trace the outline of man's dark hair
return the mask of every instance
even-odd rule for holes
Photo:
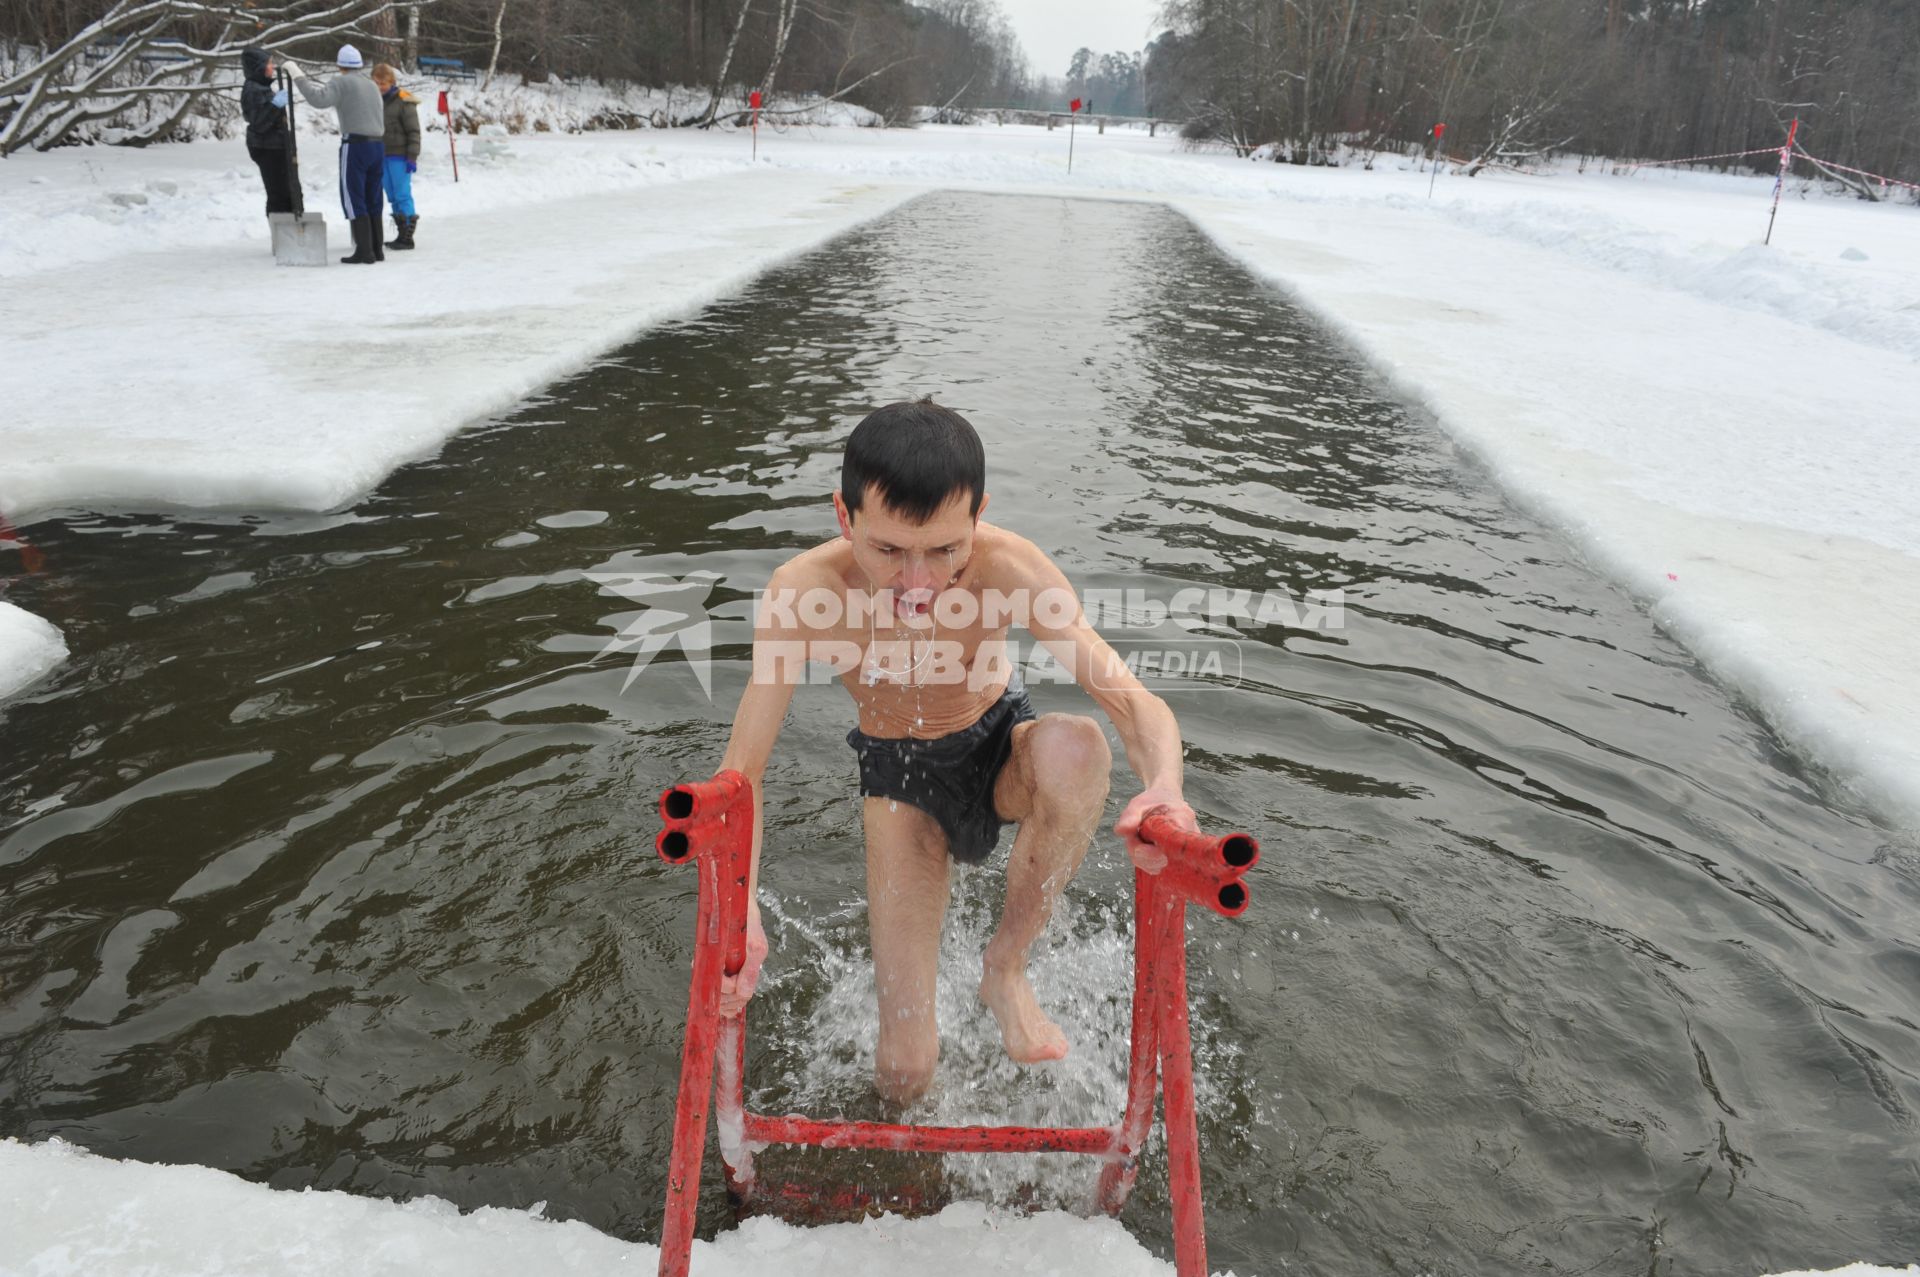
[[[934,516],[956,493],[969,493],[971,514],[978,515],[983,499],[985,466],[983,445],[974,427],[956,412],[927,399],[894,403],[873,411],[858,424],[845,444],[840,491],[849,513],[860,511],[870,485],[888,509],[913,522],[922,524]]]

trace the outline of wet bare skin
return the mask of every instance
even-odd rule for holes
[[[1015,728],[1012,757],[996,783],[995,806],[1003,817],[1020,822],[1008,864],[1008,903],[999,931],[985,951],[979,997],[996,1017],[1008,1055],[1023,1065],[1064,1058],[1070,1050],[1066,1035],[1040,1008],[1026,973],[1027,950],[1043,929],[1061,889],[1077,870],[1090,846],[1106,801],[1112,759],[1100,727],[1088,717],[1051,714]],[[1036,765],[1042,755],[1050,760],[1052,775],[1042,780]]]
[[[1007,864],[1006,895],[999,926],[983,955],[979,997],[996,1018],[1008,1056],[1023,1065],[1061,1059],[1070,1051],[1066,1035],[1040,1006],[1026,972],[1028,953],[1043,931],[1061,892],[1084,858],[1105,805],[1112,756],[1097,723],[1084,716],[1050,714],[1015,727],[1012,756],[997,782],[993,801],[1000,816],[1019,823]],[[868,854],[869,917],[880,1011],[880,1035],[876,1050],[876,1082],[884,1095],[901,1104],[915,1099],[931,1085],[940,1049],[934,1013],[940,929],[948,896],[951,869],[944,835],[931,817],[908,804],[868,798],[864,805]]]
[[[1077,672],[1102,668],[1111,651],[1079,614],[1071,585],[1050,559],[1027,539],[976,517],[962,493],[925,521],[908,520],[870,500],[863,511],[850,511],[835,494],[841,536],[795,555],[768,581],[768,596],[800,599],[820,592],[841,604],[818,612],[797,606],[778,616],[763,606],[755,623],[755,674],[741,702],[723,766],[738,768],[754,785],[757,811],[765,809],[760,780],[799,673],[794,651],[825,652],[855,703],[860,731],[881,739],[934,739],[969,727],[999,700],[1010,678],[1009,623],[1022,625]],[[1065,1034],[1040,1006],[1027,973],[1027,956],[1086,854],[1104,809],[1111,777],[1111,752],[1101,725],[1085,715],[1048,714],[1014,728],[1010,756],[992,795],[998,816],[1018,826],[1007,865],[1006,898],[999,927],[983,954],[979,999],[994,1015],[1010,1058],[1027,1065],[1063,1058],[1070,1048]],[[891,1101],[909,1103],[931,1087],[940,1050],[935,1008],[939,939],[949,892],[950,859],[944,833],[932,817],[906,802],[865,800],[870,931],[880,1012],[875,1071],[877,1088]],[[1141,852],[1134,836],[1143,813],[1159,805],[1192,822],[1181,792],[1179,728],[1164,704],[1127,675],[1100,683],[1077,679],[1113,722],[1144,785],[1115,826],[1138,863]],[[751,994],[766,947],[756,905],[750,905],[748,967],[723,981],[721,1014],[738,1014]],[[1049,593],[1068,602],[1065,617],[1042,615],[1032,601]],[[1012,618],[995,607],[1012,597],[1030,605]],[[761,828],[756,820],[752,879],[757,884]]]
[[[947,613],[931,605],[915,615],[868,616],[866,626],[839,624],[812,631],[825,641],[858,645],[862,661],[840,677],[856,705],[860,730],[874,737],[932,739],[969,727],[997,702],[1006,687],[1006,625],[940,626],[937,615]],[[1032,752],[1036,722],[1015,727],[1011,757],[996,786],[995,805],[1001,818],[1021,823],[1009,867],[1008,904],[1000,930],[984,955],[979,996],[998,1022],[1008,1056],[1022,1065],[1061,1059],[1070,1051],[1067,1036],[1041,1009],[1026,972],[1026,953],[1091,839],[1092,823],[1079,810],[1063,825],[1045,800],[1034,801]],[[906,1104],[925,1091],[937,1053],[937,1025],[915,1015],[909,1003],[931,1005],[941,908],[889,910],[887,897],[909,889],[929,904],[927,873],[939,872],[938,906],[944,906],[947,862],[944,834],[922,813],[912,834],[894,828],[900,808],[881,812],[869,801],[870,899],[881,902],[872,919],[879,981],[885,985],[877,1081],[887,1099]],[[971,554],[934,589],[974,592],[1018,589],[1018,579],[996,571],[1008,554],[1032,547],[1013,534],[985,522],[976,525]],[[873,588],[844,537],[804,553],[791,563],[803,589],[824,587],[847,593]],[[935,641],[957,648],[957,668],[934,669],[929,645]],[[889,863],[901,845],[913,848],[923,862],[916,873],[902,873]],[[1097,779],[1097,791],[1104,800],[1106,777]],[[967,614],[986,620],[976,605]]]
[[[931,581],[885,582],[904,596],[914,587],[973,593],[972,625],[941,625],[939,617],[962,614],[927,599],[922,607],[865,616],[866,625],[839,623],[809,630],[809,638],[858,646],[862,660],[840,676],[856,705],[860,730],[875,737],[933,739],[971,726],[998,701],[1007,684],[1006,624],[985,625],[984,593],[1024,588],[1026,577],[1004,570],[1011,556],[1040,553],[1025,539],[984,521],[976,523],[968,556],[932,554],[933,567],[947,570]],[[1035,796],[1033,755],[1035,722],[1014,730],[1011,757],[996,786],[995,805],[1001,818],[1020,823],[1009,865],[1008,902],[1000,928],[984,955],[979,997],[996,1018],[1008,1056],[1023,1065],[1061,1059],[1070,1051],[1066,1034],[1041,1008],[1027,975],[1026,957],[1061,890],[1084,855],[1099,813],[1087,813],[1085,794],[1106,792],[1104,741],[1100,777],[1074,776],[1083,796],[1072,813],[1058,814],[1046,795]],[[877,1079],[888,1099],[907,1103],[926,1089],[937,1052],[937,1025],[916,1015],[911,1004],[932,1005],[934,969],[947,866],[944,834],[923,813],[913,832],[893,829],[901,810],[879,811],[868,802],[871,912],[879,980],[885,986]],[[803,553],[789,564],[796,588],[873,595],[875,584],[844,536]],[[908,873],[891,864],[902,844],[939,861],[938,908],[889,909],[889,896],[910,890],[928,904],[930,864]],[[958,659],[936,667],[931,646],[937,641]],[[893,1039],[912,1037],[902,1048]]]
[[[940,624],[935,605],[917,617],[869,616],[865,625],[841,623],[807,630],[808,639],[859,645],[862,661],[840,677],[856,704],[859,730],[876,737],[934,739],[971,726],[998,700],[1007,683],[1004,661],[1008,625],[957,627]],[[974,595],[973,616],[986,620],[979,604],[985,590],[1013,590],[1001,568],[1009,552],[1038,552],[1023,538],[984,522],[977,525],[971,554],[937,591],[961,591]],[[878,592],[854,557],[852,544],[842,537],[802,553],[789,563],[800,591],[818,588],[870,597]],[[932,662],[925,654],[932,642],[958,645],[963,677],[931,679]],[[861,675],[870,668],[882,675],[870,683]]]

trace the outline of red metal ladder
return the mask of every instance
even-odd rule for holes
[[[1258,861],[1258,842],[1242,832],[1210,837],[1181,830],[1160,814],[1148,814],[1141,836],[1168,855],[1168,865],[1158,874],[1135,871],[1136,941],[1128,1095],[1121,1121],[1112,1127],[927,1126],[767,1116],[746,1111],[744,1103],[744,1015],[722,1020],[718,1010],[722,974],[737,974],[744,964],[748,882],[754,814],[752,789],[740,772],[728,770],[708,781],[673,786],[662,793],[657,851],[668,864],[696,864],[699,875],[694,956],[659,1266],[660,1277],[685,1277],[689,1268],[710,1102],[715,1103],[728,1189],[744,1201],[754,1190],[753,1145],[780,1144],[934,1152],[1075,1152],[1102,1159],[1095,1201],[1110,1215],[1121,1210],[1137,1175],[1138,1157],[1153,1124],[1156,1085],[1164,1091],[1178,1277],[1207,1277],[1187,990],[1185,914],[1191,902],[1233,918],[1245,912],[1249,898],[1242,876]]]

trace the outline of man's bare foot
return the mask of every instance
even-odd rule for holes
[[[932,1087],[934,1076],[932,1069],[921,1070],[890,1067],[883,1064],[876,1067],[875,1076],[876,1089],[884,1100],[897,1107],[908,1107],[922,1099]]]
[[[933,1021],[929,1019],[909,1031],[897,1028],[891,1033],[884,1033],[876,1044],[875,1063],[875,1085],[881,1096],[891,1104],[904,1107],[919,1101],[933,1087],[939,1058],[938,1030]]]
[[[984,969],[979,995],[998,1020],[1007,1054],[1017,1063],[1028,1064],[1064,1058],[1068,1054],[1069,1044],[1062,1030],[1041,1011],[1023,967],[997,967],[989,963]]]

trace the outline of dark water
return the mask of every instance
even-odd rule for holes
[[[715,765],[744,673],[747,596],[791,550],[828,537],[839,440],[874,403],[933,390],[986,435],[994,519],[1034,537],[1086,588],[1345,590],[1343,630],[1243,626],[1243,679],[1169,693],[1189,743],[1188,793],[1207,820],[1254,830],[1267,845],[1248,916],[1191,925],[1212,1259],[1243,1273],[1754,1273],[1920,1255],[1920,855],[1783,752],[1766,728],[1551,533],[1519,515],[1428,426],[1381,397],[1343,351],[1159,208],[949,195],[927,199],[608,359],[334,517],[60,517],[24,530],[48,561],[7,596],[63,628],[75,658],[0,722],[0,1134],[65,1137],[114,1156],[216,1165],[271,1184],[547,1208],[633,1239],[657,1236],[695,883],[650,854],[656,791]],[[775,953],[751,1022],[750,1101],[771,1111],[864,1112],[872,1017],[848,701],[829,686],[801,690],[771,771],[765,883]],[[997,869],[964,879],[949,937],[939,1118],[1109,1122],[1119,1115],[1128,945],[1124,856],[1106,837],[1079,878],[1035,979],[1077,1042],[1066,1067],[1018,1075],[966,993],[999,889]],[[626,686],[629,654],[603,650],[644,606],[582,573],[717,574],[713,704],[677,647]],[[909,1178],[944,1193],[1071,1206],[1093,1178],[1072,1158],[906,1167],[769,1154],[769,1167],[824,1180]],[[1163,1167],[1156,1157],[1124,1221],[1170,1256]],[[1072,688],[1036,688],[1040,709],[1089,709]],[[710,1169],[703,1226],[727,1219]]]

